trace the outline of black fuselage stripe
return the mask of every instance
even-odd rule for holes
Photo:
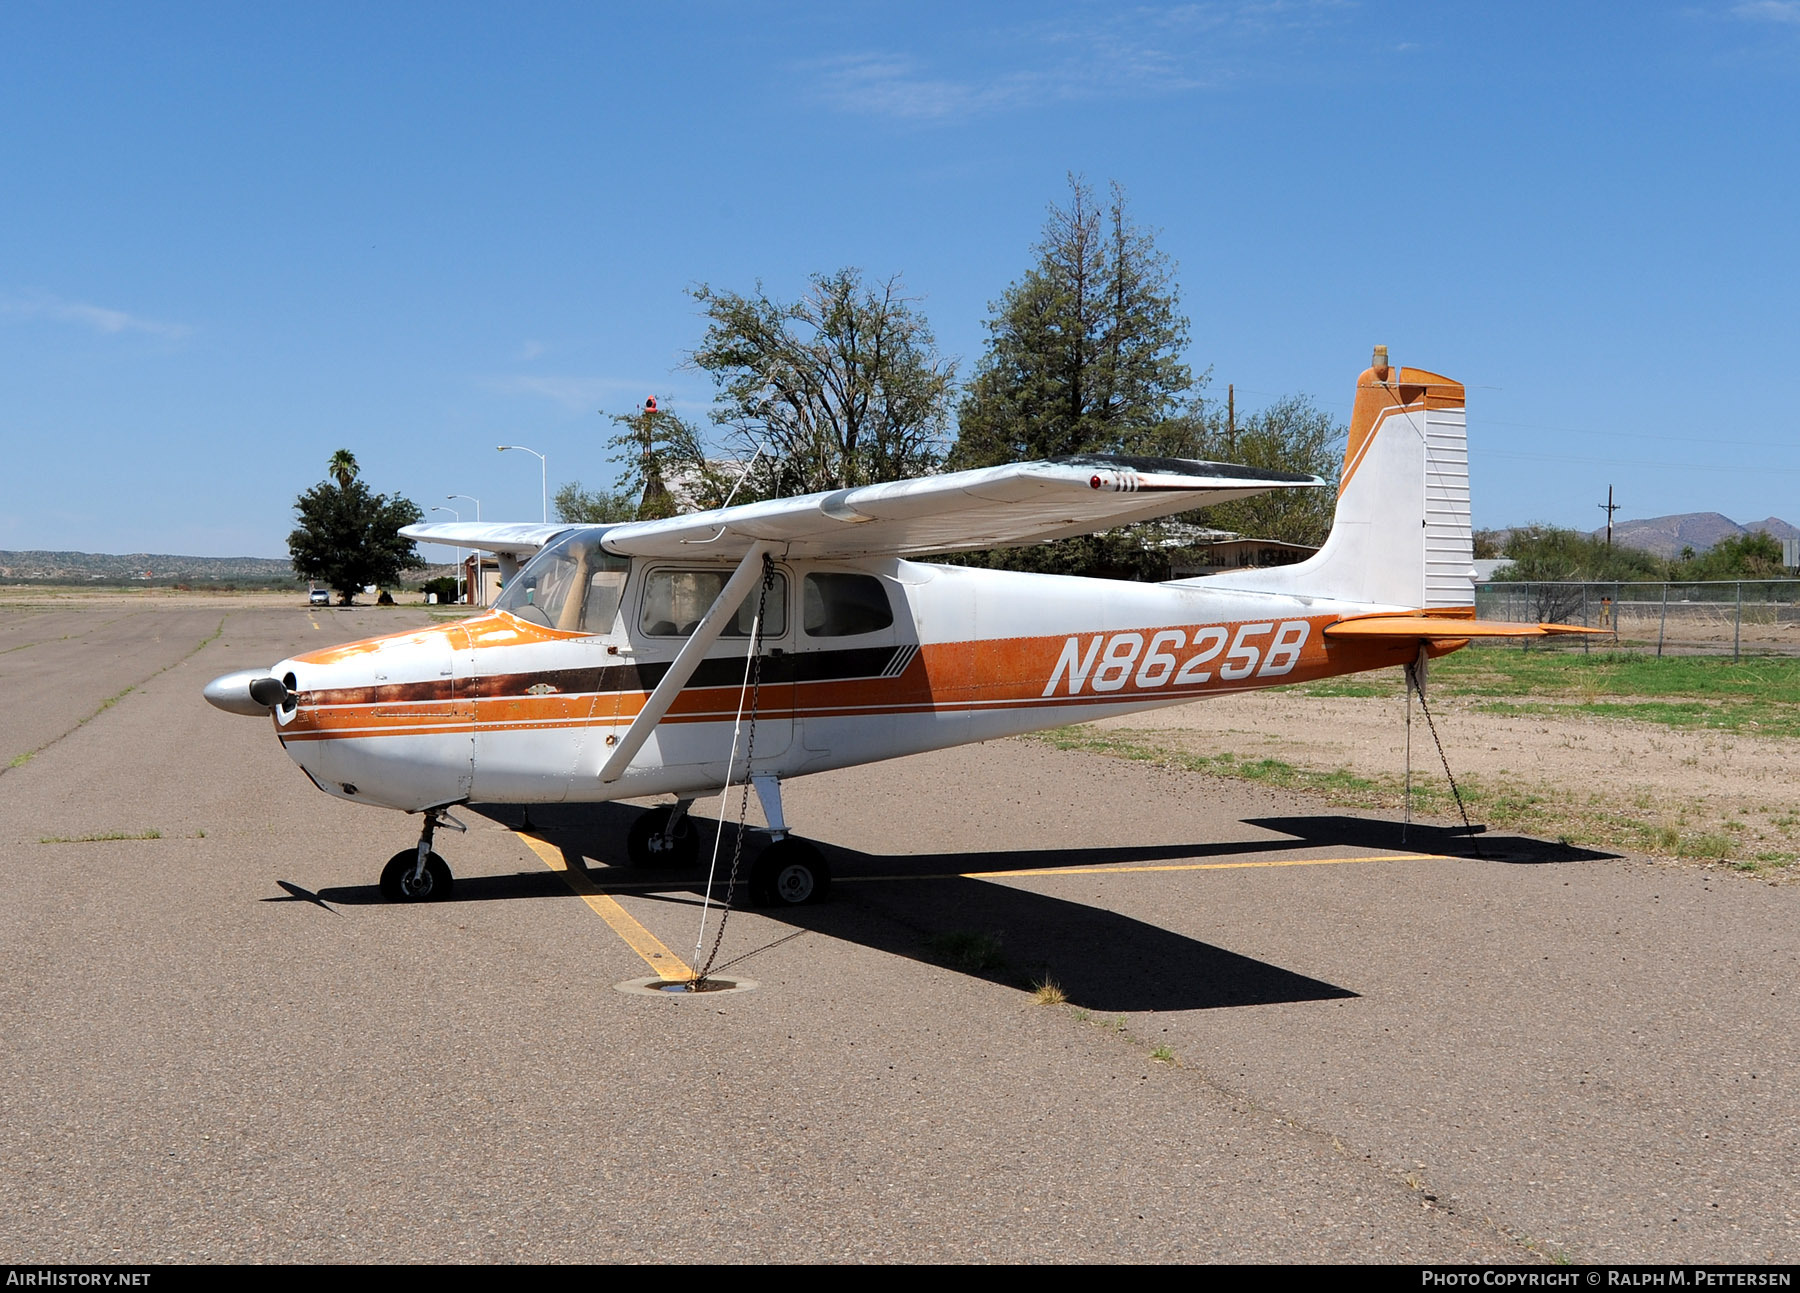
[[[302,705],[362,705],[507,698],[531,695],[651,692],[669,669],[667,661],[490,675],[303,692]],[[916,644],[764,655],[760,672],[761,686],[838,681],[897,676],[917,651]],[[727,657],[704,659],[686,686],[698,688],[740,685],[744,678],[744,659]]]

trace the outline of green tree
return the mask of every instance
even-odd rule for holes
[[[975,467],[1088,452],[1149,452],[1167,425],[1181,414],[1196,382],[1181,356],[1188,342],[1187,319],[1181,315],[1171,262],[1155,245],[1154,235],[1131,220],[1122,188],[1115,182],[1104,210],[1082,179],[1071,175],[1069,204],[1051,207],[1031,270],[990,307],[988,347],[958,410],[958,437],[949,459],[952,467]]]
[[[359,467],[354,456],[349,450],[341,448],[332,455],[327,472],[336,479],[340,487],[347,489],[359,473]]]
[[[741,497],[765,497],[843,488],[929,473],[939,465],[955,377],[954,363],[937,355],[934,335],[896,277],[866,286],[858,269],[814,275],[806,294],[792,304],[773,300],[759,286],[752,297],[700,285],[692,291],[709,320],[701,345],[689,356],[692,365],[710,374],[717,390],[714,417],[733,431],[732,450],[746,462],[756,459]]]
[[[1185,447],[1170,440],[1168,451],[1177,456],[1279,470],[1307,472],[1333,482],[1340,471],[1347,430],[1304,396],[1289,396],[1228,426],[1214,409],[1189,421],[1191,431]],[[1310,546],[1322,545],[1330,531],[1335,510],[1335,490],[1329,488],[1283,489],[1214,506],[1192,515],[1206,526],[1252,537]]]
[[[638,519],[639,498],[627,489],[612,493],[585,490],[578,480],[560,486],[553,496],[552,503],[560,521],[577,524],[615,524]]]
[[[730,493],[734,476],[708,457],[705,441],[698,428],[671,410],[659,408],[652,399],[645,407],[630,414],[617,414],[611,419],[623,429],[612,438],[613,460],[622,463],[622,491],[639,499],[637,519],[656,519],[675,515],[686,508],[706,509],[721,506]]]
[[[1538,524],[1514,529],[1507,539],[1505,554],[1513,563],[1495,574],[1495,582],[1613,581],[1658,580],[1666,577],[1665,563],[1651,553],[1621,544],[1607,545],[1602,538],[1572,530]]]
[[[1653,554],[1620,544],[1608,546],[1602,538],[1572,530],[1542,525],[1532,525],[1511,530],[1504,553],[1513,563],[1494,573],[1494,583],[1534,583],[1529,595],[1532,617],[1546,622],[1563,622],[1578,614],[1588,598],[1578,584],[1587,582],[1662,579],[1666,565]]]
[[[685,510],[720,507],[729,495],[735,476],[707,456],[704,439],[693,424],[667,409],[659,408],[653,398],[633,413],[612,415],[612,420],[622,428],[608,443],[616,450],[611,459],[623,465],[617,491],[586,491],[578,480],[560,487],[553,500],[560,520],[588,524],[606,524],[671,517]]]
[[[339,605],[348,605],[363,586],[396,584],[403,569],[421,564],[414,544],[398,534],[399,528],[419,522],[423,514],[415,504],[400,495],[374,495],[359,477],[357,464],[347,450],[338,450],[330,461],[330,474],[337,478],[317,484],[296,499],[297,526],[288,537],[295,572],[303,578],[322,581],[339,594]]]
[[[1783,579],[1788,577],[1780,542],[1765,532],[1751,532],[1724,539],[1696,557],[1690,548],[1684,550],[1682,560],[1671,564],[1670,577],[1683,580]]]

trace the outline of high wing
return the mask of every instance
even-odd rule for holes
[[[542,524],[465,522],[419,523],[404,527],[398,532],[404,537],[414,540],[481,550],[509,555],[521,561],[534,554],[560,533],[575,527],[569,523]]]
[[[1029,462],[735,506],[666,519],[619,524],[607,530],[602,546],[619,555],[661,557],[740,556],[758,541],[776,544],[790,557],[845,558],[874,555],[905,556],[1022,545],[1114,528],[1282,488],[1322,486],[1325,482],[1311,475],[1181,459],[1083,455],[1048,461]],[[457,526],[410,527],[405,534]]]

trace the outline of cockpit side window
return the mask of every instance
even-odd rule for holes
[[[518,573],[496,603],[496,607],[527,621],[562,631],[595,634],[612,630],[630,566],[630,559],[608,553],[600,546],[600,531],[576,531],[547,547]]]
[[[807,574],[803,582],[803,627],[809,637],[844,637],[876,632],[893,626],[894,617],[890,601],[880,579],[870,575],[856,573],[817,572]]]
[[[664,637],[685,637],[691,635],[730,577],[729,570],[683,570],[661,569],[651,572],[645,584],[640,625],[645,635]],[[764,602],[760,587],[754,585],[721,634],[726,637],[750,637],[759,603],[763,603],[765,620],[762,631],[764,639],[783,637],[786,631],[786,605],[787,585],[785,576],[778,570]]]

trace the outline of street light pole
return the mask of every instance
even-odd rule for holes
[[[481,563],[478,559],[478,576],[476,584],[473,588],[466,587],[466,579],[464,593],[465,599],[472,604],[480,604],[480,599],[482,595],[483,585],[480,575]],[[481,521],[481,501],[473,496],[458,494],[452,494],[446,498],[452,500],[461,498],[473,502],[475,506],[477,523]]]
[[[461,549],[458,544],[454,549],[457,555],[457,574],[456,583],[458,599],[460,605],[464,597],[464,585]],[[435,505],[429,510],[436,511],[449,511],[460,523],[460,512],[456,509]]]
[[[541,491],[542,521],[547,524],[547,460],[545,455],[526,446],[514,445],[501,445],[497,447],[499,451],[517,450],[527,452],[539,457],[541,466]]]

